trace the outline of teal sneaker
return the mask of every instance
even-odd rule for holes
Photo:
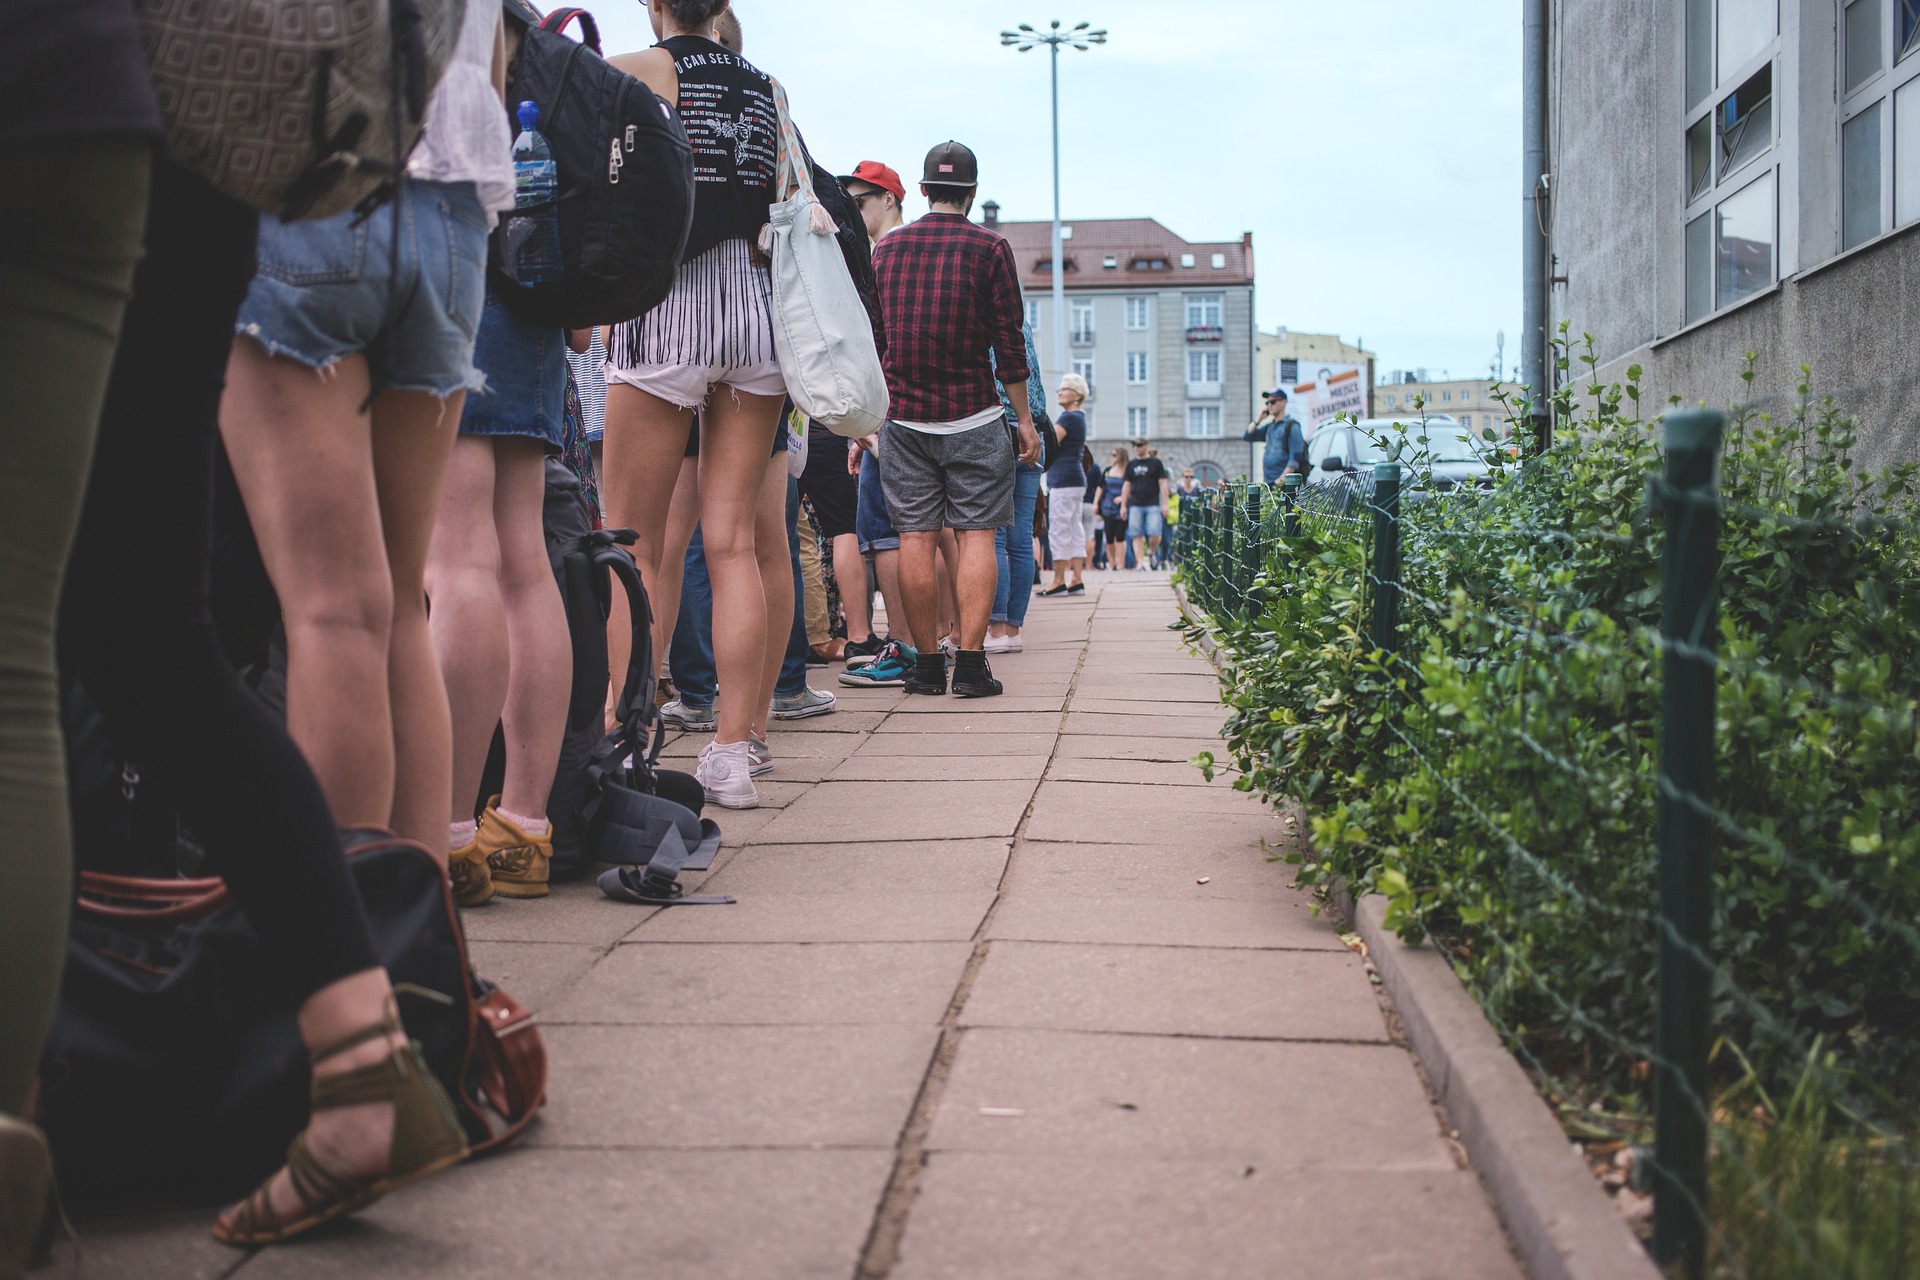
[[[903,687],[914,669],[917,659],[917,651],[890,639],[871,663],[858,669],[841,673],[837,679],[842,685],[850,687]]]

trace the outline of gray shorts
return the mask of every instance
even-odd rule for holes
[[[955,434],[937,435],[911,430],[889,420],[881,429],[878,456],[887,504],[896,530],[902,533],[999,529],[1013,523],[1016,456],[1010,432],[1002,419]]]

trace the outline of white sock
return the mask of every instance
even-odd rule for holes
[[[548,834],[550,827],[548,820],[543,817],[537,819],[524,817],[499,808],[500,816],[529,836],[537,837]]]
[[[473,820],[450,824],[449,829],[448,846],[449,852],[459,851],[474,842],[477,825]]]

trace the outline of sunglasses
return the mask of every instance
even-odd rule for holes
[[[857,206],[861,206],[866,199],[878,197],[888,194],[882,190],[875,189],[853,194],[852,198]]]

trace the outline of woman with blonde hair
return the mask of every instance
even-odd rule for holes
[[[1103,521],[1109,570],[1117,571],[1125,569],[1127,524],[1122,504],[1127,469],[1131,461],[1129,451],[1123,446],[1117,446],[1110,452],[1110,465],[1102,474],[1103,490],[1100,497],[1099,512]]]
[[[1063,375],[1056,395],[1062,411],[1056,423],[1060,433],[1060,451],[1045,477],[1049,488],[1048,539],[1053,564],[1051,585],[1039,593],[1044,596],[1083,594],[1087,531],[1082,520],[1082,493],[1087,479],[1082,470],[1081,456],[1085,443],[1087,426],[1083,408],[1089,389],[1085,378],[1076,372]],[[1072,572],[1071,584],[1066,579],[1070,567]]]

